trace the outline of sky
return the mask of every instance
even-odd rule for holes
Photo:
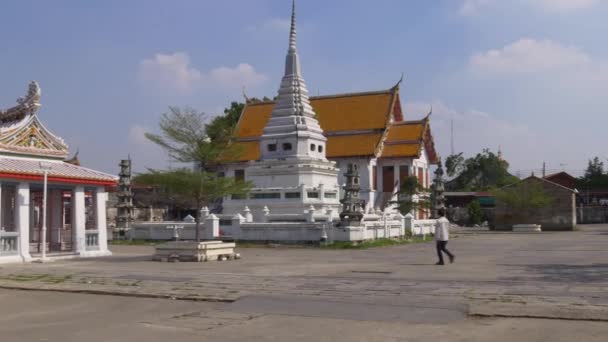
[[[596,156],[608,163],[606,132],[608,125],[608,45],[605,37],[608,30],[608,0],[298,0],[298,48],[307,85],[312,95],[389,89],[405,74],[401,94],[406,120],[421,119],[433,106],[432,129],[439,155],[446,157],[451,153],[450,125],[454,125],[454,151],[471,157],[486,147],[496,152],[500,147],[514,174],[524,176],[540,170],[544,161],[549,172],[565,170],[580,177],[589,159]],[[209,118],[219,114],[233,101],[243,101],[243,91],[250,97],[276,96],[287,50],[291,0],[90,0],[7,0],[0,2],[0,81],[0,109],[13,106],[17,97],[25,95],[29,80],[38,80],[42,90],[40,118],[51,131],[65,139],[72,153],[78,151],[82,165],[116,174],[119,160],[131,156],[136,172],[151,168],[166,168],[172,165],[165,152],[146,140],[144,132],[156,132],[160,116],[171,106],[189,106],[206,113]]]

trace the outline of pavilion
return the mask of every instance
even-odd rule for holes
[[[17,105],[6,110],[0,110],[0,263],[62,258],[105,256],[111,254],[107,248],[106,209],[107,194],[104,188],[116,185],[117,177],[80,166],[76,157],[66,161],[68,154],[68,145],[59,137],[50,132],[41,122],[37,113],[40,106],[40,89],[37,82],[31,81],[27,96],[17,99]]]

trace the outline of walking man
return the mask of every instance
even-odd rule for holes
[[[439,260],[435,265],[444,265],[444,261],[442,252],[445,252],[448,256],[451,264],[455,259],[455,255],[450,252],[446,248],[449,238],[449,220],[445,216],[445,209],[441,207],[438,211],[439,218],[436,223],[435,230],[436,247]]]

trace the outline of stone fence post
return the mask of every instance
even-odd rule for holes
[[[216,215],[212,214],[211,214],[205,219],[205,223],[204,238],[206,240],[213,240],[218,237],[220,236],[219,231],[219,219]]]
[[[244,215],[246,222],[251,223],[253,222],[253,216],[251,212],[251,211],[248,206],[245,206],[244,211]]]
[[[399,211],[394,217],[395,220],[399,221],[400,228],[399,229],[399,237],[403,237],[405,234],[405,216],[403,216]]]
[[[307,222],[311,223],[314,222],[315,222],[314,213],[315,215],[315,209],[313,205],[312,204],[309,208],[307,216]]]
[[[262,222],[264,223],[268,223],[269,221],[270,210],[269,209],[267,206],[264,206],[263,211],[263,215]]]
[[[409,231],[411,235],[414,235],[414,230],[413,232],[414,224],[414,216],[410,213],[409,213],[403,218],[404,224],[404,228],[405,232],[408,232]]]
[[[240,239],[242,234],[241,225],[242,224],[246,222],[246,218],[241,215],[238,213],[233,216],[232,221],[232,237],[235,241]]]

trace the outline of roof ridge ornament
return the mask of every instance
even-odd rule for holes
[[[0,123],[20,121],[25,117],[29,115],[34,115],[40,106],[41,91],[39,86],[36,81],[30,81],[27,94],[23,97],[19,97],[17,100],[17,105],[6,110],[0,110]]]

